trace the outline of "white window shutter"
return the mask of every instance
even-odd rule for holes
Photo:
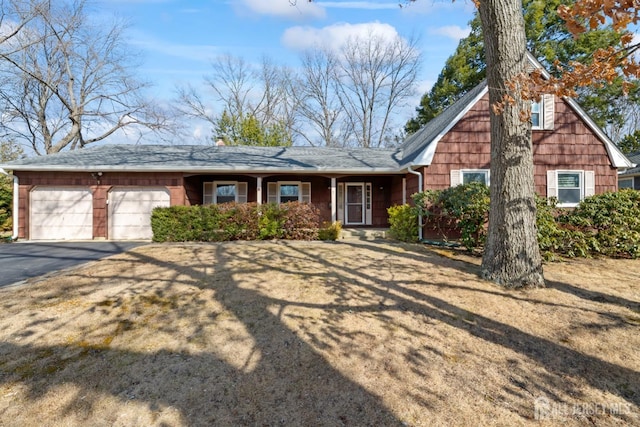
[[[544,94],[542,98],[543,100],[543,110],[544,108],[543,117],[543,129],[548,130],[554,130],[555,108],[555,98],[553,94]]]
[[[344,183],[338,183],[337,186],[337,220],[344,224],[344,206],[345,202],[344,197]]]
[[[555,170],[548,170],[547,173],[547,198],[555,197],[557,198],[558,196],[557,181],[557,175]]]
[[[303,203],[311,203],[311,183],[309,182],[301,182],[300,187],[301,191],[300,196],[300,201]]]
[[[278,203],[278,184],[275,182],[269,182],[267,185],[267,203]]]
[[[584,196],[586,197],[593,196],[595,193],[595,175],[594,171],[585,171],[584,174]]]
[[[461,170],[450,170],[450,177],[451,185],[449,186],[453,187],[462,184],[462,175]]]
[[[237,190],[237,202],[240,203],[247,203],[248,193],[248,186],[247,182],[238,182],[236,186]]]
[[[203,204],[212,204],[213,202],[214,183],[212,182],[204,182],[203,187]]]
[[[366,183],[365,202],[365,224],[367,225],[371,225],[372,223],[372,184],[370,183]]]

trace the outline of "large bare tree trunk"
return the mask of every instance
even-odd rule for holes
[[[507,103],[499,115],[491,111],[491,170],[490,183],[491,203],[487,241],[482,263],[482,275],[487,279],[508,287],[534,287],[545,286],[535,223],[536,211],[534,192],[533,159],[531,129],[530,123],[522,120],[519,114],[527,108],[516,88],[515,93],[507,89],[506,82],[513,81],[515,77],[526,70],[526,43],[521,0],[479,0],[479,10],[485,42],[490,102],[493,106],[502,101],[505,94],[511,95],[516,101],[512,104]]]

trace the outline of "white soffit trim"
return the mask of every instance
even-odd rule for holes
[[[477,96],[468,103],[465,107],[431,142],[422,153],[421,153],[412,161],[410,166],[429,166],[433,159],[438,143],[475,105],[484,95],[488,93],[488,86],[487,84]]]
[[[545,79],[549,79],[551,75],[534,56],[528,51],[526,53],[527,60],[534,69],[536,69],[540,70],[542,75]]]

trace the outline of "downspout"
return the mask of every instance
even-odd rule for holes
[[[418,186],[419,192],[423,191],[423,174],[412,169],[411,165],[407,166],[407,171],[412,174],[418,176]],[[419,214],[418,219],[418,233],[419,241],[423,241],[423,218],[421,214]]]
[[[13,242],[15,240],[18,238],[18,214],[19,208],[18,210],[19,202],[19,180],[16,175],[12,175],[13,177],[13,204],[12,208],[13,234],[11,238]],[[1,173],[7,176],[11,176],[4,169],[0,168],[0,173]]]

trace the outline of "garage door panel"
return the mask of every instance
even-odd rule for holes
[[[30,239],[35,240],[87,240],[93,238],[93,199],[91,189],[79,187],[36,187],[30,194]]]
[[[151,214],[153,209],[158,206],[167,207],[170,205],[170,196],[169,191],[165,188],[142,188],[115,188],[109,194],[109,238],[116,240],[135,240],[140,239],[147,240],[152,238],[151,219]]]

